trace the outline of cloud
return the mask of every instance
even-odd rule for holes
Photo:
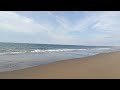
[[[47,40],[45,41],[49,43],[68,44],[73,44],[98,45],[120,45],[119,41],[118,43],[120,36],[120,12],[118,11],[99,11],[94,12],[88,11],[80,11],[82,12],[77,11],[74,12],[72,18],[75,21],[73,21],[66,16],[71,15],[71,13],[67,12],[57,12],[51,11],[40,12],[42,15],[42,13],[46,14],[45,17],[37,21],[34,18],[34,16],[30,18],[31,17],[24,16],[16,12],[10,11],[0,11],[0,31],[4,31],[3,30],[10,32],[10,31],[12,32],[28,34],[33,34],[34,37],[38,37],[41,39],[42,37],[42,41]],[[71,32],[76,33],[77,31],[77,35],[70,34]],[[82,13],[83,17],[81,18],[79,18],[81,14]],[[44,18],[45,18],[48,18],[45,20],[44,22]],[[38,41],[39,43],[39,39],[37,39]]]
[[[60,29],[64,31],[69,30],[70,30],[71,26],[70,28],[71,25],[69,20],[63,16],[61,16],[57,15],[52,12],[49,11],[48,14],[53,17],[55,18],[56,22],[57,24],[58,22],[58,27],[60,27]]]
[[[65,28],[67,31],[67,27],[66,22],[64,18],[65,17],[60,17],[56,16],[55,18],[59,24],[58,25],[57,30],[58,28],[57,32],[54,32],[55,29],[53,25],[52,27],[50,22],[52,21],[47,21],[46,23],[42,23],[42,21],[40,22],[36,22],[33,18],[29,18],[18,14],[15,12],[10,11],[6,12],[5,11],[1,11],[0,14],[0,31],[8,31],[9,34],[10,31],[19,33],[30,34],[30,35],[33,34],[38,36],[34,36],[37,37],[39,36],[37,35],[41,35],[38,37],[40,38],[44,40],[48,39],[48,43],[52,41],[52,43],[64,43],[70,41],[72,41],[71,38],[72,40],[71,36],[66,36],[64,33]],[[59,31],[62,30],[63,30],[63,32]],[[40,34],[38,34],[39,32]],[[17,40],[17,37],[16,38]]]
[[[112,33],[116,31],[119,31],[120,25],[119,21],[120,23],[119,18],[120,20],[120,12],[116,12],[114,11],[112,12],[105,12],[98,18],[98,22],[93,26],[94,29],[99,30],[102,32],[112,32]]]
[[[0,14],[0,27],[2,31],[2,29],[5,30],[17,32],[24,32],[25,33],[26,32],[28,33],[33,32],[31,33],[36,32],[41,32],[43,30],[47,30],[47,28],[43,25],[35,22],[33,19],[22,16],[14,12],[10,11],[1,11]]]

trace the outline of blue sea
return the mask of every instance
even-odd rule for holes
[[[38,44],[20,43],[0,43],[0,72],[8,71],[19,70],[17,69],[22,69],[39,65],[50,63],[58,61],[70,59],[79,58],[95,55],[101,53],[106,53],[115,51],[119,51],[120,49],[120,47],[106,46],[93,46],[75,45],[64,45],[46,44]]]

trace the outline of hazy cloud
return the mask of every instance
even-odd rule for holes
[[[30,18],[31,17],[24,16],[16,12],[10,11],[0,11],[0,32],[3,31],[3,30],[8,32],[9,34],[10,30],[12,32],[20,33],[31,34],[35,35],[32,37],[37,37],[42,38],[42,41],[47,40],[49,40],[45,42],[51,43],[66,44],[79,44],[96,45],[120,45],[119,39],[120,37],[120,12],[118,11],[102,11],[92,12],[88,11],[82,12],[84,11],[78,12],[80,11],[74,11],[75,16],[77,14],[78,14],[76,18],[76,16],[71,19],[75,18],[74,22],[69,18],[68,17],[67,19],[67,15],[72,15],[69,13],[71,12],[51,12],[53,11],[40,12],[46,14],[46,18],[47,16],[49,17],[48,20],[44,21],[43,21],[45,17],[41,20],[38,20],[41,22],[37,22],[34,18],[34,16]],[[85,16],[81,19],[78,17],[81,17],[79,13],[83,13],[84,15]],[[70,33],[71,32],[77,32],[77,35]],[[37,41],[40,43],[43,43],[41,42]],[[60,13],[61,13],[63,14],[61,15]],[[39,34],[40,32],[40,36]],[[117,41],[118,39],[118,43]],[[113,40],[113,44],[112,42]],[[17,37],[16,38],[17,40]],[[34,43],[34,40],[33,41]],[[115,41],[115,44],[114,43]]]

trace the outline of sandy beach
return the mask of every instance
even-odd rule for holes
[[[94,56],[84,57],[86,58],[75,59],[65,60],[56,62],[43,65],[33,67],[20,70],[11,71],[7,72],[1,72],[0,75],[0,79],[120,79],[120,52],[113,52],[111,53],[107,53],[99,54]]]

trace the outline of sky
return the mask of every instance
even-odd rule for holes
[[[120,11],[0,11],[0,42],[7,42],[26,43],[30,43],[49,44],[53,44],[82,45],[108,45],[119,46],[120,44]]]

